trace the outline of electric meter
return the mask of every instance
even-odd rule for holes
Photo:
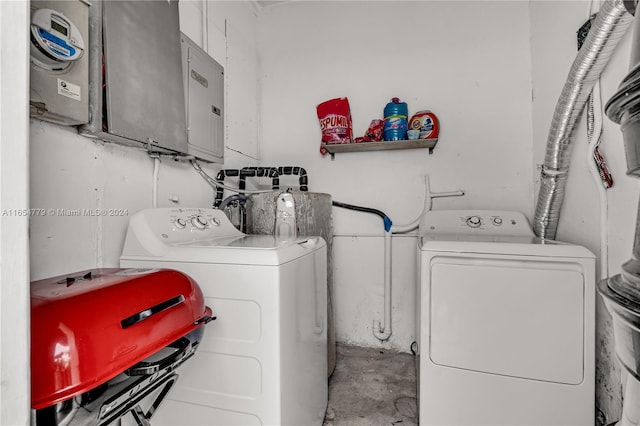
[[[66,68],[72,63],[82,57],[85,47],[82,35],[76,26],[60,12],[50,9],[44,8],[35,11],[32,16],[31,27],[31,61],[47,70],[62,70]]]
[[[89,119],[88,104],[89,70],[88,37],[90,4],[83,0],[31,0],[31,21],[29,30],[31,41],[30,106],[30,116],[64,125],[77,125],[87,123]]]

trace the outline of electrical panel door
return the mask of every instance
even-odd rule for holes
[[[126,140],[137,141],[147,145],[149,149],[162,148],[181,153],[186,152],[186,132],[182,78],[178,0],[165,1],[102,1],[103,44],[105,67],[105,87],[107,114],[106,121],[108,132]]]
[[[181,38],[182,44],[183,76],[185,96],[188,143],[188,154],[207,161],[221,163],[224,159],[224,70],[222,66],[182,33]]]

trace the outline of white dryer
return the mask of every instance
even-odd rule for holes
[[[153,416],[153,425],[322,425],[328,399],[326,332],[326,244],[320,237],[299,238],[288,241],[265,235],[246,235],[236,230],[221,210],[161,208],[144,210],[131,217],[120,263],[124,267],[170,268],[184,272],[197,281],[204,293],[207,305],[212,307],[217,318],[206,333],[192,362],[181,374],[177,384],[163,404]]]
[[[527,219],[521,213],[505,211],[430,211],[420,221],[418,286],[416,332],[418,347],[417,368],[419,415],[420,424],[435,426],[488,425],[585,426],[594,424],[595,336],[595,256],[583,247],[535,238]]]

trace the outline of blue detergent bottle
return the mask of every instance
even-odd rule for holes
[[[384,107],[384,117],[383,132],[385,141],[407,140],[408,118],[408,105],[404,102],[400,102],[399,98],[395,97]]]

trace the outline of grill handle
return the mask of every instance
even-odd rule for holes
[[[143,361],[139,362],[125,371],[125,374],[132,376],[138,376],[152,374],[169,368],[172,369],[176,367],[192,355],[194,354],[198,342],[194,342],[185,335],[167,346],[177,349],[166,357],[157,361]]]
[[[165,301],[141,311],[122,320],[121,321],[121,327],[125,329],[150,317],[161,312],[186,301],[183,295],[179,295]]]

